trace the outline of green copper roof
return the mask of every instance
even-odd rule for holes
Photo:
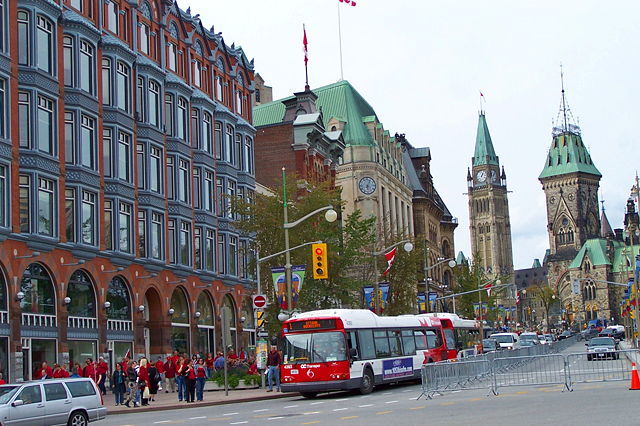
[[[322,109],[325,126],[333,117],[346,123],[343,130],[343,136],[347,145],[376,145],[364,122],[371,122],[376,115],[373,109],[348,81],[344,80],[312,90],[318,97],[316,103],[317,109]],[[282,122],[285,110],[283,101],[294,98],[292,96],[287,98],[256,106],[253,110],[253,126],[258,127]]]
[[[499,161],[494,149],[484,113],[481,113],[479,117],[473,163],[474,166],[483,165],[499,165]]]
[[[587,149],[583,143],[581,136],[572,132],[564,132],[555,136],[543,170],[539,177],[541,179],[560,175],[581,172],[601,177],[601,174],[593,163]]]
[[[460,251],[457,256],[456,259],[456,264],[459,265],[468,264],[468,260],[467,259],[462,251]]]
[[[542,267],[538,258],[535,258],[533,263],[532,268],[538,268]]]
[[[594,266],[603,265],[611,265],[607,253],[607,243],[606,239],[600,239],[590,239],[586,241],[568,268],[580,268],[582,264],[585,255],[588,256]]]

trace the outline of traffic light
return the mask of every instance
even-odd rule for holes
[[[312,245],[313,273],[313,279],[328,279],[328,272],[327,249],[327,243],[318,243]]]

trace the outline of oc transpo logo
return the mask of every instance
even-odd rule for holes
[[[306,371],[308,372],[306,373],[309,378],[313,378],[315,375],[313,371],[313,370],[310,369]]]

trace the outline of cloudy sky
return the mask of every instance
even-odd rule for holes
[[[249,58],[255,58],[255,68],[274,89],[274,100],[303,89],[302,24],[306,24],[309,46],[309,75],[312,88],[331,83],[340,79],[337,13],[341,9],[344,68],[344,78],[352,83],[376,111],[386,130],[404,133],[415,147],[431,147],[432,172],[437,189],[460,224],[456,233],[456,250],[470,254],[466,189],[466,173],[473,154],[479,105],[479,89],[484,93],[487,120],[497,154],[507,173],[515,268],[530,267],[534,258],[542,258],[548,245],[544,195],[537,177],[542,170],[551,140],[552,122],[558,114],[560,98],[560,63],[564,66],[565,86],[570,107],[581,127],[584,141],[602,175],[601,192],[612,227],[621,227],[625,206],[640,158],[637,127],[640,63],[638,44],[640,37],[640,1],[545,0],[512,1],[357,0],[357,7],[346,6],[337,0],[235,0],[231,1],[183,0],[178,3],[184,9],[191,5],[192,14],[200,13],[203,24],[222,32],[227,44],[241,45]]]

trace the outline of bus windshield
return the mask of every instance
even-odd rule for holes
[[[330,362],[348,360],[347,356],[345,336],[342,332],[326,332],[322,333],[316,333],[294,334],[285,335],[285,342],[283,356],[285,364]]]

